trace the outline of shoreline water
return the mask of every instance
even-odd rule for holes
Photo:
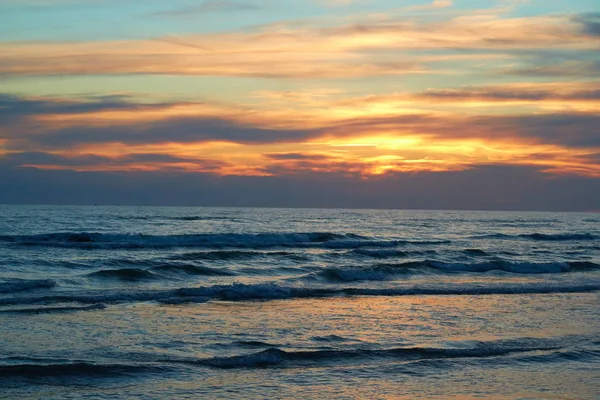
[[[307,397],[358,398],[566,398],[593,399],[599,391],[600,359],[600,217],[594,214],[361,210],[115,207],[43,207],[2,206],[0,212],[0,300],[0,387],[7,398],[218,398],[296,398]]]

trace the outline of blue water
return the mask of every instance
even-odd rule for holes
[[[0,205],[0,397],[5,398],[348,398],[459,398],[598,399],[600,388],[600,214],[418,211],[209,208],[20,206]]]

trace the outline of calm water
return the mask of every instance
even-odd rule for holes
[[[600,399],[600,214],[189,208],[0,206],[0,398],[270,398],[457,398]]]

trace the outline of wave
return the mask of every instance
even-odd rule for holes
[[[209,221],[213,220],[218,221],[226,220],[231,221],[236,221],[237,219],[233,217],[223,216],[176,216],[172,217],[163,215],[133,215],[129,216],[116,216],[113,218],[120,220],[152,220],[150,221],[159,220],[184,221]]]
[[[56,286],[56,282],[50,279],[30,280],[22,279],[18,279],[10,279],[0,283],[0,293],[12,293],[25,291],[34,289],[45,288],[51,288]]]
[[[571,270],[570,264],[565,262],[542,263],[526,262],[512,262],[499,260],[490,262],[463,264],[465,263],[452,263],[433,261],[425,261],[427,267],[445,271],[483,272],[496,271],[501,271],[519,274],[536,274],[563,273]]]
[[[126,281],[134,281],[151,280],[158,279],[163,277],[150,271],[144,269],[134,268],[125,268],[121,269],[107,269],[94,272],[87,274],[88,277],[95,277],[109,279],[114,279]]]
[[[151,268],[156,271],[166,272],[181,273],[189,275],[210,276],[235,276],[236,274],[232,272],[214,268],[208,267],[189,264],[165,264],[160,266]]]
[[[188,304],[192,303],[195,304],[205,303],[211,300],[211,297],[205,296],[190,296],[178,297],[172,296],[165,298],[160,298],[154,299],[159,303],[167,305],[173,305]]]
[[[333,335],[321,336],[316,336],[311,338],[311,340],[319,342],[342,342],[357,341],[357,339],[350,339],[337,335],[331,334]]]
[[[592,363],[597,364],[600,359],[600,350],[588,349],[568,349],[566,350],[554,351],[547,354],[539,354],[531,355],[513,360],[513,364],[515,361],[529,364],[530,363],[543,363],[545,364],[549,362],[574,362]]]
[[[86,306],[72,306],[50,307],[45,307],[23,308],[0,310],[0,313],[9,314],[34,314],[57,313],[62,313],[82,311],[101,310],[107,307],[103,304],[99,303]]]
[[[317,272],[312,272],[304,277],[305,280],[321,279],[332,282],[372,281],[380,281],[391,280],[400,275],[407,275],[413,273],[420,273],[419,268],[424,264],[420,262],[408,262],[403,264],[393,265],[381,265],[369,267],[351,267],[343,268],[331,267],[325,268]]]
[[[363,359],[368,360],[382,358],[406,361],[429,359],[448,359],[500,357],[510,355],[541,351],[560,351],[564,347],[553,340],[545,340],[524,338],[520,340],[492,341],[484,342],[478,341],[470,343],[469,347],[460,346],[460,348],[430,347],[406,347],[387,349],[318,350],[310,351],[285,351],[278,348],[271,348],[256,353],[227,357],[215,357],[210,359],[200,360],[193,363],[216,368],[228,369],[243,368],[261,368],[275,366],[290,366],[309,363],[339,362],[345,360]]]
[[[378,258],[397,257],[404,257],[408,255],[408,252],[392,249],[358,249],[352,251],[352,253],[370,257]]]
[[[467,249],[463,250],[463,254],[464,253],[471,256],[489,256],[490,254],[480,249]]]
[[[430,242],[387,240],[379,240],[354,234],[343,234],[324,232],[294,233],[218,234],[155,235],[133,234],[113,234],[78,232],[74,233],[66,232],[34,235],[0,236],[0,241],[27,246],[41,246],[92,249],[124,249],[147,248],[195,247],[204,248],[261,248],[284,247],[315,247],[341,249],[348,249],[364,247],[392,247],[402,244],[412,243],[419,244],[431,244],[440,242]]]
[[[273,347],[273,345],[269,343],[261,341],[251,340],[247,340],[249,341],[236,341],[232,343],[235,345],[241,347],[247,347],[251,348],[262,347]]]
[[[499,233],[495,234],[490,234],[471,237],[475,239],[505,239],[509,240],[514,239],[527,239],[537,241],[588,241],[600,239],[600,236],[588,233],[562,233],[554,234],[536,233],[513,235]]]
[[[35,304],[78,303],[83,304],[137,302],[155,301],[168,304],[177,304],[189,302],[205,302],[211,300],[244,301],[307,298],[317,298],[341,296],[378,296],[453,295],[457,296],[537,294],[564,293],[583,293],[600,291],[600,281],[586,284],[527,283],[487,284],[471,284],[417,285],[392,288],[362,288],[350,287],[334,288],[312,287],[289,287],[272,284],[248,284],[236,283],[229,285],[219,285],[162,290],[118,290],[95,293],[8,297],[0,298],[0,306]]]
[[[367,281],[377,281],[392,280],[398,277],[413,274],[421,274],[432,271],[453,272],[470,272],[481,273],[493,271],[500,271],[518,274],[543,274],[564,273],[572,271],[582,271],[594,269],[600,269],[600,265],[592,262],[569,262],[541,263],[523,262],[493,261],[481,263],[450,263],[438,261],[426,260],[424,261],[412,261],[395,264],[382,264],[366,267],[329,267],[309,274],[304,277],[305,280],[321,279],[334,282]]]
[[[587,233],[579,234],[552,234],[535,233],[527,235],[522,235],[523,237],[527,237],[534,240],[543,241],[574,241],[595,240],[600,239],[600,236],[595,235]]]
[[[242,248],[259,249],[283,247],[288,248],[360,249],[365,248],[390,248],[403,245],[435,245],[452,243],[446,240],[418,240],[396,239],[384,240],[351,233],[333,233],[329,232],[261,233],[248,234],[234,233],[225,233],[215,234],[211,233],[170,235],[151,235],[132,233],[116,233],[112,234],[88,232],[63,232],[33,235],[0,236],[0,241],[22,246],[38,246],[89,249],[131,249],[188,247],[193,248]],[[214,253],[214,257],[246,256],[249,254],[238,254]],[[202,254],[199,256],[212,256],[209,254]]]
[[[87,276],[92,277],[120,279],[125,280],[149,280],[161,278],[165,278],[163,273],[168,272],[183,273],[191,275],[224,276],[236,275],[234,273],[213,268],[200,266],[195,263],[191,263],[183,262],[175,257],[171,260],[140,258],[118,258],[108,259],[102,258],[90,260],[86,262],[54,261],[42,261],[41,266],[50,268],[63,267],[68,269],[95,270],[101,267],[108,267],[108,268],[88,273]]]
[[[575,261],[573,262],[568,262],[567,265],[568,263],[570,269],[576,271],[583,271],[596,269],[600,268],[600,264],[594,263],[595,262],[583,261]]]
[[[274,256],[279,257],[290,258],[298,260],[304,260],[308,259],[305,255],[293,252],[281,251],[250,251],[230,250],[218,250],[214,251],[204,251],[174,255],[169,258],[172,260],[195,261],[202,261],[206,260],[215,261],[238,260],[243,260],[255,258],[270,257]]]
[[[80,362],[74,362],[47,364],[28,364],[0,365],[0,379],[11,379],[17,377],[35,379],[42,377],[51,377],[80,376],[95,377],[128,375],[134,373],[160,371],[164,371],[166,368],[156,365],[118,364],[100,364],[78,361]]]
[[[381,360],[399,362],[406,366],[429,361],[439,363],[460,360],[461,364],[478,361],[494,360],[495,366],[504,362],[517,363],[574,361],[594,363],[600,356],[599,350],[576,347],[564,340],[523,338],[509,340],[459,342],[448,346],[418,346],[381,349],[366,348],[309,350],[284,350],[264,342],[238,342],[232,343],[239,348],[270,347],[257,352],[226,357],[217,356],[212,358],[170,357],[159,354],[146,353],[141,357],[135,357],[136,362],[110,363],[100,363],[78,360],[67,360],[23,359],[9,358],[0,360],[0,380],[20,378],[29,379],[75,377],[97,378],[126,376],[142,373],[157,373],[161,374],[174,370],[174,365],[220,369],[290,368],[317,366],[345,363],[373,363]]]
[[[380,248],[376,249],[370,248],[360,248],[358,249],[354,249],[344,253],[328,253],[327,256],[331,256],[334,255],[340,257],[349,255],[379,259],[394,258],[403,258],[413,256],[435,256],[439,254],[436,250],[431,249],[423,250],[401,250],[390,248]],[[410,243],[414,245],[414,242]]]
[[[217,221],[221,221],[225,220],[230,221],[237,221],[237,219],[235,218],[224,216],[180,216],[182,217],[178,217],[166,218],[166,219],[178,221],[209,221],[213,220]]]

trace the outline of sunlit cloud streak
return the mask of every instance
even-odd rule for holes
[[[366,76],[416,74],[443,72],[443,68],[433,68],[439,57],[422,53],[427,50],[477,51],[484,60],[488,53],[499,50],[506,51],[526,49],[566,49],[592,52],[600,49],[600,36],[589,34],[591,24],[571,16],[549,16],[510,18],[466,16],[443,21],[425,22],[397,19],[324,27],[267,26],[257,31],[162,37],[150,40],[95,42],[35,42],[31,43],[9,42],[0,43],[3,59],[0,65],[0,74],[19,75],[62,75],[149,74],[280,78],[288,77],[316,78],[342,78]],[[389,59],[389,53],[402,50],[417,52],[412,54],[406,53],[399,59]],[[452,55],[447,55],[445,60],[452,60]]]
[[[346,117],[335,117],[336,102],[331,103],[328,114],[313,113],[313,128],[302,127],[302,121],[275,121],[275,114],[258,114],[256,110],[221,105],[220,117],[215,117],[217,106],[208,106],[208,115],[199,113],[205,105],[192,103],[143,105],[126,101],[114,102],[98,101],[79,104],[54,100],[13,100],[22,111],[22,117],[8,122],[0,131],[4,152],[14,158],[18,154],[35,155],[37,161],[23,161],[21,165],[45,168],[67,168],[79,170],[121,170],[173,168],[213,172],[218,174],[263,175],[292,170],[329,171],[347,171],[358,176],[379,175],[395,171],[453,171],[490,163],[536,165],[550,173],[600,176],[600,168],[591,157],[599,152],[600,146],[596,129],[600,122],[596,113],[574,113],[527,115],[449,115],[443,112],[399,115],[389,112],[352,115],[351,107],[361,110],[370,102],[394,102],[397,95],[383,99],[363,98],[346,101]],[[473,99],[504,102],[511,99],[506,89],[493,87],[407,95],[403,97],[429,102],[438,98],[462,103]],[[597,102],[597,92],[580,88],[564,92],[532,91],[525,87],[513,92],[511,97],[544,102],[550,99],[579,98]],[[112,158],[111,163],[40,163],[39,152],[74,160],[71,154],[105,161]],[[160,160],[139,159],[144,154],[162,155]],[[285,119],[285,109],[278,117]]]

